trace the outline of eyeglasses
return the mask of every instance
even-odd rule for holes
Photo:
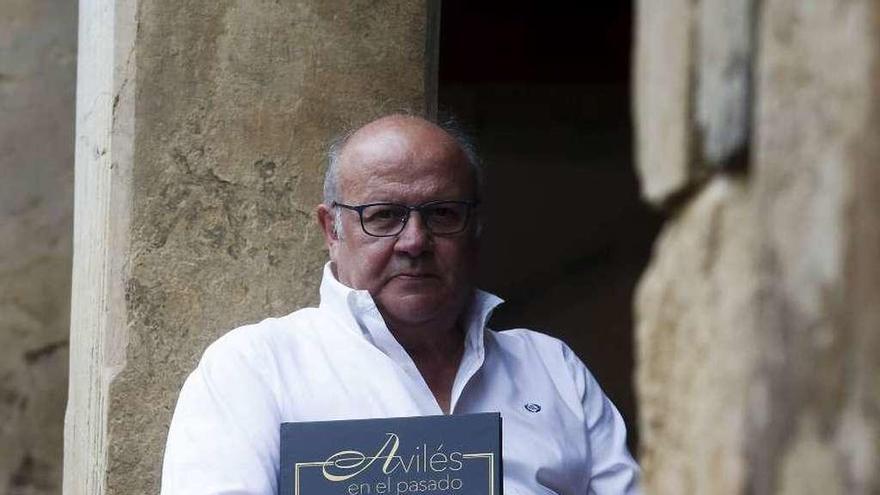
[[[472,210],[477,207],[479,201],[433,201],[414,206],[391,203],[375,203],[360,205],[349,205],[333,202],[332,206],[352,210],[358,213],[363,231],[370,236],[379,237],[391,237],[400,234],[406,226],[412,211],[418,211],[428,231],[435,235],[451,235],[459,233],[466,229]]]

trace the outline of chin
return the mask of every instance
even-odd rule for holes
[[[387,304],[383,304],[386,312],[391,317],[396,320],[412,324],[425,323],[437,317],[444,309],[444,302],[448,303],[448,300],[444,301],[443,297],[421,296],[409,296],[396,297]]]

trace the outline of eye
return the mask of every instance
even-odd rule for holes
[[[444,206],[439,206],[429,210],[431,215],[438,217],[447,217],[451,216],[456,215],[456,212],[451,208]]]
[[[363,214],[364,222],[373,223],[389,223],[402,221],[406,214],[406,209],[395,205],[375,205],[364,209]]]
[[[397,216],[395,211],[389,208],[385,208],[375,212],[371,217],[378,220],[387,220],[395,218]]]
[[[441,203],[429,206],[424,211],[427,217],[427,220],[435,231],[443,232],[451,230],[457,230],[464,221],[466,214],[466,206],[458,203],[451,202],[447,203]]]

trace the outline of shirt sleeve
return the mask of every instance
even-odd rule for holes
[[[582,392],[582,398],[591,458],[589,491],[590,495],[638,495],[642,493],[639,485],[640,469],[626,447],[626,427],[620,413],[602,390],[598,382],[586,367],[570,349],[566,349],[566,359],[574,371],[576,380]]]
[[[181,391],[172,420],[166,446],[162,474],[161,495],[275,495],[277,491],[277,469],[279,450],[280,415],[276,400],[262,364],[247,347],[224,338],[208,348],[198,366],[187,379]]]

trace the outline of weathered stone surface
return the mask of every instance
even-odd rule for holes
[[[742,168],[748,156],[751,116],[754,8],[754,0],[677,0],[668,2],[638,1],[635,72],[637,155],[643,197],[655,206],[675,206],[686,199],[702,181],[721,168]]]
[[[79,3],[80,20],[78,38],[77,91],[73,251],[74,255],[71,301],[69,398],[65,415],[64,440],[63,494],[96,494],[105,492],[107,453],[107,391],[110,382],[125,362],[126,315],[123,294],[125,268],[129,261],[127,253],[130,193],[133,94],[135,85],[130,84],[131,77],[136,5],[134,1],[86,1]]]
[[[77,214],[84,217],[76,238],[95,242],[89,253],[76,252],[74,284],[92,284],[92,294],[75,303],[73,365],[78,371],[68,422],[68,455],[75,457],[64,475],[67,493],[157,493],[167,424],[180,386],[207,344],[234,326],[314,303],[325,252],[311,212],[320,199],[325,141],[354,121],[400,108],[422,109],[434,95],[426,95],[427,78],[432,77],[427,23],[433,2],[240,2],[196,0],[147,0],[117,3],[114,19],[101,18],[111,0],[88,0],[85,12],[99,51],[111,44],[116,51],[99,55],[116,70],[115,76],[95,83],[111,90],[81,93],[79,118],[95,122],[83,140],[99,139],[109,131],[109,139],[77,150],[77,173],[98,190],[91,203],[78,197]],[[95,96],[99,113],[85,114],[87,95]],[[108,33],[99,22],[117,23]]]
[[[756,131],[755,179],[760,211],[761,261],[765,297],[761,297],[758,347],[763,352],[754,382],[755,396],[749,412],[749,478],[753,493],[834,493],[863,494],[880,492],[880,335],[880,264],[878,234],[880,227],[880,143],[880,77],[880,2],[873,0],[809,3],[792,0],[767,0],[763,5]]]
[[[653,262],[641,281],[636,300],[637,334],[637,383],[640,409],[641,459],[648,494],[718,494],[741,493],[745,484],[746,460],[743,455],[745,419],[749,380],[754,367],[755,302],[758,295],[758,276],[754,255],[755,249],[754,210],[749,185],[745,180],[719,177],[712,180],[673,221],[668,222],[656,245]]]
[[[645,478],[649,493],[864,494],[880,492],[880,325],[880,145],[880,1],[814,2],[767,0],[761,3],[756,98],[752,103],[754,140],[749,170],[736,179],[715,176],[669,220],[638,296],[639,381]]]
[[[754,0],[701,0],[699,7],[696,108],[697,141],[700,148],[698,159],[710,167],[740,166],[747,158],[751,118],[752,74],[753,52],[752,41],[755,25]]]
[[[73,128],[76,39],[76,1],[59,0],[1,0],[0,5],[0,494],[57,494],[61,486],[62,420],[67,389],[67,375],[73,169]]]
[[[636,3],[635,76],[634,83],[637,150],[637,168],[641,177],[642,196],[652,204],[661,205],[683,192],[694,182],[696,173],[692,151],[693,141],[692,103],[693,81],[691,70],[694,64],[694,26],[697,13],[695,5],[691,0],[672,0],[666,1],[640,0]]]

